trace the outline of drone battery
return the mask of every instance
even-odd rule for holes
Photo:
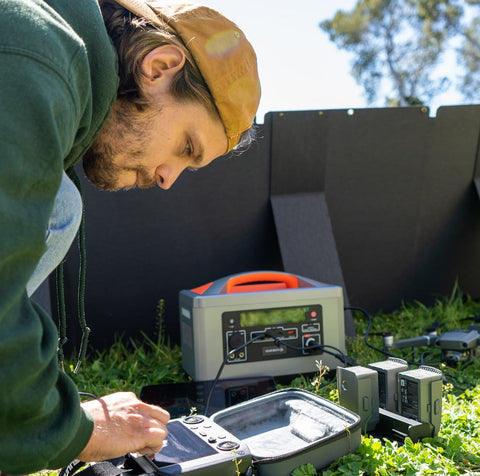
[[[345,368],[337,367],[337,383],[340,405],[358,414],[361,418],[362,428],[368,431],[374,430],[379,420],[379,402],[378,379],[378,374],[375,370],[360,366],[354,366]]]
[[[379,403],[379,407],[394,412],[398,412],[398,374],[399,372],[408,370],[408,365],[406,361],[402,359],[390,357],[387,360],[368,364],[368,367],[378,372]]]
[[[360,420],[359,416],[326,399],[304,390],[289,388],[250,400],[220,411],[212,415],[212,420],[247,445],[252,455],[252,463],[256,476],[290,476],[294,470],[308,462],[318,470],[327,466],[344,455],[355,452],[360,444]]]
[[[442,372],[435,368],[427,366],[420,366],[420,368],[398,373],[399,402],[399,413],[403,416],[420,422],[429,423],[433,426],[433,434],[430,436],[435,436],[438,432],[441,424],[442,404]]]
[[[264,375],[276,377],[304,373],[314,373],[317,368],[314,361],[321,360],[323,365],[334,368],[338,365],[341,354],[346,352],[345,345],[343,296],[341,287],[322,283],[288,273],[268,271],[232,275],[194,289],[181,291],[179,295],[180,326],[183,368],[195,381],[214,380],[224,362],[221,378],[233,378]],[[322,345],[327,346],[328,352],[324,352]]]

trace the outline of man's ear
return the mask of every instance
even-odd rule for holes
[[[164,45],[154,49],[147,54],[142,61],[141,66],[143,74],[143,89],[147,94],[154,95],[159,92],[164,93],[168,93],[171,82],[176,73],[182,69],[186,60],[185,54],[180,48],[175,45]]]

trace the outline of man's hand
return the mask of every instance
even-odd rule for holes
[[[133,393],[122,392],[108,395],[99,399],[82,403],[82,408],[90,414],[94,421],[94,429],[91,437],[87,445],[77,459],[84,462],[95,462],[122,456],[130,452],[144,454],[155,453],[159,451],[167,434],[166,425],[170,417],[169,413],[160,407],[147,404],[139,400]]]

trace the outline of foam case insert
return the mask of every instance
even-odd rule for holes
[[[253,462],[259,476],[289,476],[294,469],[310,462],[316,469],[324,468],[340,457],[356,451],[360,444],[360,417],[352,412],[310,392],[294,388],[290,388],[271,393],[214,413],[210,419],[247,445],[252,456]]]

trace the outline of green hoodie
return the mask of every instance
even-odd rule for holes
[[[86,445],[93,429],[91,418],[81,410],[76,385],[56,366],[57,330],[50,316],[27,297],[26,285],[45,249],[46,227],[63,171],[79,161],[101,128],[115,99],[118,81],[116,55],[105,28],[96,0],[0,0],[0,429],[0,469],[9,474],[29,473],[42,469],[62,467],[75,458]]]

